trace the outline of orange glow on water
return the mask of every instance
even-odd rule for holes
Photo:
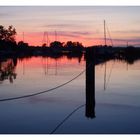
[[[60,58],[56,59],[48,57],[44,58],[46,57],[39,57],[25,58],[21,60],[20,59],[18,63],[21,64],[23,63],[26,64],[26,67],[30,67],[34,68],[39,67],[44,67],[45,65],[49,67],[55,67],[57,62],[57,65],[64,67],[68,65],[73,65],[77,64],[75,65],[79,64],[79,59],[77,58],[71,58],[71,59],[69,58],[68,60],[67,56],[63,56]],[[80,63],[82,65],[86,64],[85,63],[84,59],[82,56]]]

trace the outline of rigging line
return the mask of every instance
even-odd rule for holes
[[[113,43],[113,42],[109,29],[107,25],[106,24],[108,34],[111,42],[111,45],[114,46]]]
[[[115,62],[114,60],[114,64],[113,62],[109,75],[108,79],[106,83],[106,87],[107,89],[111,76],[112,72]],[[113,42],[109,29],[107,25],[106,24],[107,31],[111,42],[112,48],[114,46],[113,43]]]
[[[83,104],[79,106],[75,109],[68,115],[56,126],[54,130],[50,132],[50,134],[54,134],[67,120],[77,111],[86,105],[84,104]]]
[[[108,79],[106,83],[106,88],[107,88],[111,77],[112,71],[114,67],[115,61],[114,61],[111,68]]]
[[[106,67],[107,63],[105,61],[105,65],[104,76],[104,90],[106,90],[106,71],[107,73],[106,69],[107,65]]]
[[[66,85],[76,79],[83,74],[86,70],[85,68],[82,72],[81,72],[76,76],[70,80],[62,84],[50,89],[35,93],[27,95],[20,96],[7,98],[3,99],[0,99],[0,102],[8,101],[13,100],[24,98],[25,98],[38,95],[48,92],[55,90]],[[91,65],[90,63],[88,67]]]
[[[111,43],[112,46],[113,44],[112,39],[110,34],[108,26],[106,25],[107,32],[109,36],[109,39]]]

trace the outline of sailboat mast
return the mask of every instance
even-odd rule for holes
[[[127,48],[128,46],[128,40],[127,42]]]
[[[46,32],[47,38],[47,48],[49,45],[49,41],[48,36],[48,32]]]
[[[55,41],[57,41],[57,32],[55,30]]]
[[[107,44],[106,43],[106,23],[104,19],[104,38],[105,48]],[[104,78],[104,90],[106,90],[106,59],[105,61],[105,65]],[[104,47],[104,54],[106,52]]]
[[[46,31],[44,31],[43,39],[43,43],[47,44],[46,43]]]
[[[106,23],[104,19],[104,39],[105,43],[104,41],[106,47]]]
[[[24,41],[24,31],[22,35],[23,37],[23,43]]]

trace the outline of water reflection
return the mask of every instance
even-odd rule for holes
[[[108,131],[113,132],[121,132],[120,128],[124,128],[123,122],[127,120],[134,123],[134,129],[136,123],[132,120],[139,120],[132,117],[138,115],[133,115],[134,113],[139,115],[138,110],[139,112],[139,80],[138,76],[140,71],[132,71],[132,69],[139,69],[140,60],[132,65],[126,63],[125,59],[121,59],[108,61],[100,60],[95,59],[94,54],[90,55],[88,54],[85,58],[86,61],[81,60],[80,66],[78,62],[78,58],[73,58],[70,62],[67,57],[56,58],[44,57],[34,57],[27,59],[23,59],[22,63],[16,59],[8,59],[5,61],[1,61],[0,65],[1,65],[0,69],[8,72],[10,68],[13,73],[18,74],[18,77],[14,81],[16,85],[16,89],[12,84],[7,84],[1,87],[1,98],[14,97],[30,93],[38,91],[56,86],[61,83],[65,82],[73,77],[77,75],[86,67],[86,77],[81,76],[74,81],[70,84],[61,89],[54,92],[55,94],[51,93],[24,99],[3,104],[1,104],[1,113],[5,115],[1,115],[1,126],[0,133],[18,133],[50,133],[67,115],[78,105],[84,104],[84,106],[79,106],[76,113],[61,127],[55,132],[61,133],[66,132],[70,133],[74,132],[81,133],[88,133],[105,132],[106,128],[104,126],[108,125]],[[104,83],[104,74],[106,71],[106,80],[108,84],[108,78],[110,75],[110,71],[112,71],[112,63],[114,66],[113,72],[116,75],[112,75],[110,84],[106,91],[103,91]],[[129,70],[126,72],[126,64],[129,65]],[[104,65],[107,61],[106,68],[105,72],[104,69]],[[24,130],[25,122],[28,130]],[[26,70],[23,76],[22,71],[23,69]],[[11,105],[10,108],[11,111],[7,110],[9,109],[9,104]],[[11,116],[10,115],[11,112],[15,112]],[[134,91],[135,96],[131,95]],[[130,119],[129,115],[127,114],[132,114]],[[15,124],[15,115],[17,120]],[[84,81],[86,82],[86,90],[85,86]],[[47,78],[43,76],[47,74]],[[133,107],[137,104],[137,108]],[[24,114],[23,110],[27,110]],[[121,117],[116,117],[117,114]],[[118,131],[113,131],[112,128]],[[96,88],[95,85],[95,79],[96,81]],[[95,99],[95,93],[96,95],[96,102]],[[96,73],[94,72],[96,67]],[[55,75],[57,71],[57,77]],[[56,121],[56,115],[58,116]],[[80,128],[79,126],[85,126]],[[86,105],[85,102],[85,97],[86,99]],[[2,127],[5,126],[5,129]],[[97,117],[97,119],[93,118]],[[38,128],[35,126],[39,126]],[[23,102],[24,104],[20,103]]]
[[[15,72],[15,68],[17,64],[17,59],[12,59],[10,58],[4,61],[1,61],[0,64],[0,80],[1,82],[5,80],[9,80],[10,83],[13,83],[14,79],[16,79],[17,74]]]
[[[28,62],[28,61],[33,59],[34,58],[30,56],[30,57],[10,58],[1,58],[0,61],[0,83],[2,84],[4,80],[9,80],[10,83],[13,83],[17,76],[16,70],[17,62],[18,61],[23,62],[22,68],[21,70],[24,76],[26,73],[26,65]],[[81,54],[75,55],[70,53],[66,55],[50,56],[43,56],[39,57],[42,58],[42,65],[45,75],[58,75],[58,71],[57,70],[59,65],[58,62],[61,61],[74,60],[76,62],[77,60],[80,64],[81,63],[83,55],[84,54]],[[52,69],[54,69],[54,73],[52,73]],[[49,60],[50,62],[47,61]],[[36,63],[35,61],[34,63]],[[38,67],[40,67],[39,65]]]
[[[86,111],[85,113],[86,117],[90,118],[94,118],[95,116],[95,65],[102,64],[100,63],[105,63],[105,74],[106,76],[106,61],[108,61],[108,59],[106,60],[102,59],[95,59],[96,54],[95,56],[94,48],[91,52],[91,50],[87,51],[87,55],[86,55],[84,60],[86,60],[86,97]],[[9,59],[2,61],[1,59],[0,64],[0,79],[1,83],[5,80],[9,80],[10,83],[14,83],[12,82],[16,79],[17,73],[16,75],[15,69],[17,65],[17,59],[23,60],[23,61],[27,59],[33,59],[31,58],[11,58],[7,58]],[[57,69],[59,65],[58,63],[59,61],[64,59],[64,56],[60,56],[58,57],[53,57],[55,58],[50,57],[52,61],[53,60],[56,61],[52,63],[54,63],[54,67],[55,71],[54,70],[54,75],[57,75],[58,73]],[[45,75],[48,74],[49,65],[48,62],[48,56],[43,56],[42,59],[42,64],[44,71]],[[82,55],[74,56],[69,54],[65,56],[67,59],[71,59],[78,60],[79,63],[81,63],[82,59]],[[130,56],[128,60],[128,58],[124,58],[120,57],[121,58],[117,60],[119,60],[127,63],[128,66],[128,63],[131,64],[130,61]],[[105,75],[104,78],[104,89],[106,89],[106,85],[105,87],[106,81],[106,77]],[[23,74],[25,74],[25,65],[23,62]],[[133,57],[133,64],[137,59],[138,61],[138,58],[134,59]],[[52,71],[52,69],[49,70]],[[90,68],[89,66],[90,64]]]

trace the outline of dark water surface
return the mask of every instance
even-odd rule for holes
[[[96,65],[95,70],[95,110],[85,105],[87,103],[85,73],[84,73],[69,83],[55,90],[39,95],[21,99],[2,102],[0,102],[0,133],[15,133],[13,134],[22,133],[43,133],[48,134],[52,133],[67,134],[76,134],[117,133],[140,133],[140,68],[140,61],[136,61],[130,65],[122,61],[112,60],[102,64]],[[2,99],[20,96],[27,95],[52,88],[62,84],[74,78],[85,69],[86,63],[83,57],[80,62],[75,58],[69,59],[65,57],[58,59],[38,57],[31,57],[33,58],[16,59],[18,60],[9,59],[0,62],[0,99]],[[96,117],[89,116],[94,112]],[[89,113],[88,117],[87,113]]]

